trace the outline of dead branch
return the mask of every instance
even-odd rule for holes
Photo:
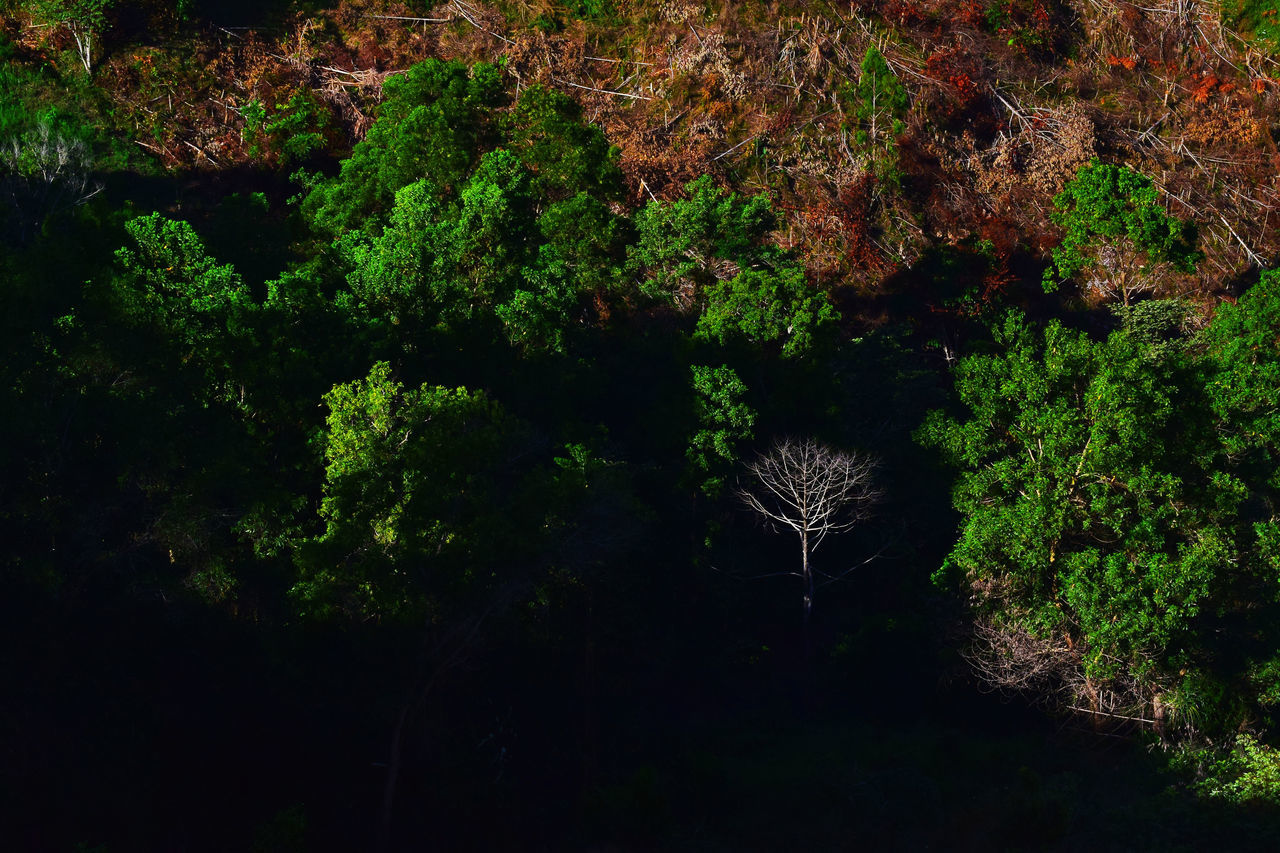
[[[576,88],[599,93],[612,95],[632,99],[650,101],[654,98],[641,95],[630,93],[593,87],[575,83],[552,75],[551,79],[561,84]]]
[[[718,160],[737,150],[743,146],[757,138],[761,134],[756,134],[731,147],[731,148],[712,158],[713,162]]]
[[[442,23],[451,22],[453,18],[431,18],[419,17],[397,16],[369,14],[367,13],[362,17],[383,20],[395,20],[408,21],[418,23]]]

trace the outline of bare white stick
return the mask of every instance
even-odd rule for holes
[[[631,99],[644,100],[648,101],[653,99],[645,96],[613,90],[594,87],[579,84],[553,76],[552,79],[564,85],[589,91],[613,95]]]

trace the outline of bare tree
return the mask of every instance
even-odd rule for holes
[[[872,476],[878,464],[871,456],[834,450],[811,439],[782,439],[746,467],[755,482],[739,489],[739,495],[747,506],[770,521],[777,530],[793,530],[800,539],[802,557],[800,573],[788,572],[802,578],[804,619],[807,626],[816,586],[810,556],[829,534],[848,530],[867,517],[871,507],[881,494],[873,485]]]
[[[48,124],[42,124],[22,137],[0,142],[0,196],[8,196],[10,209],[17,217],[16,229],[21,239],[33,228],[37,229],[49,215],[85,203],[101,190],[101,185],[91,180],[92,156],[87,146],[80,140],[54,132]],[[0,207],[0,223],[4,218],[4,210]]]
[[[1131,248],[1118,245],[1113,241],[1105,241],[1095,253],[1095,263],[1090,270],[1091,274],[1085,283],[1085,289],[1094,291],[1105,298],[1117,300],[1124,306],[1130,306],[1135,296],[1157,290],[1161,282],[1176,272],[1172,263],[1155,261],[1145,262],[1142,254]]]
[[[973,620],[971,644],[961,652],[983,688],[1023,697],[1050,711],[1089,720],[1095,729],[1129,730],[1150,728],[1163,738],[1175,730],[1185,733],[1194,731],[1194,720],[1168,700],[1167,687],[1143,682],[1123,667],[1117,667],[1116,674],[1108,678],[1090,677],[1084,665],[1087,650],[1065,632],[1038,631],[1019,619],[1000,620],[984,614]]]

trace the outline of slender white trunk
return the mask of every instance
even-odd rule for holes
[[[801,532],[802,548],[802,578],[804,587],[803,598],[804,620],[807,626],[812,607],[814,592],[814,584],[810,564],[808,530]]]
[[[92,32],[83,30],[73,25],[70,28],[73,39],[76,45],[79,57],[87,73],[91,73]]]

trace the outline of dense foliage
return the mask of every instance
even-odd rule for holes
[[[1011,316],[995,336],[996,354],[968,356],[957,367],[957,390],[968,412],[962,421],[935,412],[921,432],[925,442],[939,446],[962,472],[953,497],[966,522],[949,563],[961,571],[992,620],[995,644],[1011,684],[1044,664],[1042,648],[1002,648],[1000,634],[1023,632],[1050,649],[1063,640],[1060,678],[1072,702],[1097,703],[1098,690],[1120,690],[1131,712],[1151,707],[1190,727],[1229,728],[1272,705],[1267,677],[1276,648],[1270,603],[1277,598],[1274,573],[1266,558],[1270,513],[1267,480],[1242,475],[1223,439],[1239,429],[1228,412],[1210,403],[1223,368],[1194,340],[1178,340],[1172,347],[1151,342],[1151,328],[1120,329],[1098,343],[1052,322],[1042,333]],[[1223,624],[1251,639],[1246,646],[1236,634],[1222,647]],[[1207,339],[1216,337],[1228,314],[1204,331]],[[1258,686],[1242,692],[1235,684],[1252,680]]]
[[[1095,266],[1118,266],[1114,242],[1123,239],[1131,247],[1149,258],[1148,264],[1163,261],[1185,271],[1192,271],[1200,255],[1195,249],[1194,228],[1169,216],[1159,203],[1158,194],[1150,179],[1128,168],[1093,161],[1084,167],[1054,199],[1054,221],[1065,229],[1065,235],[1060,245],[1053,250],[1053,265],[1045,274],[1046,288],[1055,287],[1054,273],[1065,280]],[[1133,291],[1151,289],[1123,279],[1134,274],[1126,269],[1105,269],[1102,274],[1117,279],[1116,288],[1127,305]],[[1148,272],[1149,266],[1143,265],[1137,275]]]

